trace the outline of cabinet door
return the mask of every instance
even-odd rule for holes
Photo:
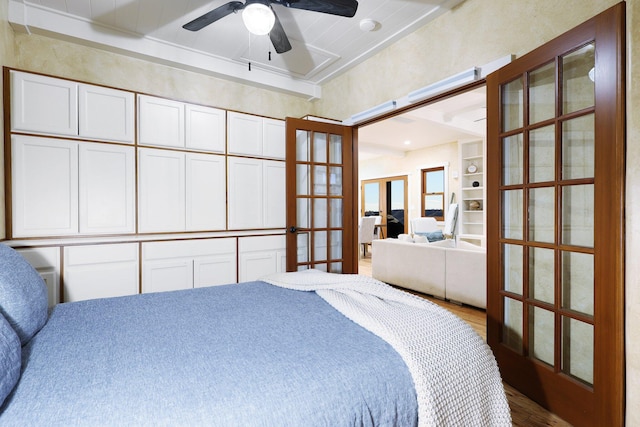
[[[139,216],[138,223],[140,232],[185,231],[185,154],[167,150],[145,149],[139,149]]]
[[[262,156],[263,138],[262,118],[242,113],[228,112],[228,152],[231,154],[242,154],[258,156]]]
[[[186,107],[186,147],[199,150],[224,153],[225,149],[226,125],[226,117],[225,110],[187,104]]]
[[[186,153],[186,227],[188,231],[225,229],[226,224],[226,182],[225,157],[220,155]]]
[[[68,302],[99,298],[138,294],[138,243],[127,243],[125,244],[112,244],[64,247],[64,301]]]
[[[79,88],[79,135],[85,138],[134,143],[134,94],[129,92],[96,86],[81,84]]]
[[[193,260],[189,258],[152,261],[145,261],[143,264],[143,278],[142,293],[169,291],[175,290],[188,289],[193,287]]]
[[[262,160],[257,159],[237,158],[231,157],[228,159],[229,173],[229,190],[228,195],[229,205],[228,209],[229,225],[229,229],[240,229],[263,228],[263,189],[261,183],[263,178],[262,167]]]
[[[242,253],[239,256],[240,267],[239,272],[239,282],[247,282],[257,280],[267,275],[272,274],[277,272],[277,260],[276,253],[271,251]]]
[[[81,143],[79,149],[79,194],[80,233],[131,233],[135,231],[134,216],[134,185],[135,179],[134,156],[134,147],[129,147],[98,143]]]
[[[185,147],[185,107],[183,103],[144,95],[139,95],[139,144],[146,145],[153,145],[179,147]]]
[[[201,287],[217,285],[223,285],[237,282],[236,275],[236,257],[235,252],[229,254],[215,255],[194,259],[193,283],[194,287]]]
[[[67,235],[78,233],[78,143],[64,140],[13,135],[12,140],[12,237]]]
[[[285,149],[286,145],[285,140],[285,122],[281,120],[263,118],[263,155],[266,157],[281,159],[285,159]]]
[[[45,282],[48,292],[48,306],[52,307],[60,302],[60,280],[60,247],[48,247],[44,248],[16,249],[31,265],[38,272]]]
[[[286,188],[285,163],[276,161],[263,161],[263,226],[266,228],[282,228],[286,227]]]
[[[78,134],[78,85],[74,82],[54,78],[15,71],[11,71],[11,127],[13,131],[27,131],[41,133],[74,136]]]

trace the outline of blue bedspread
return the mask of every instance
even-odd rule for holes
[[[289,290],[258,282],[62,304],[55,307],[46,325],[23,349],[23,371],[19,384],[0,410],[0,426],[182,425],[256,426],[417,426],[417,403],[412,379],[404,362],[389,344],[347,319],[314,293]]]

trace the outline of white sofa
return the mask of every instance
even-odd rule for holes
[[[415,243],[394,239],[374,240],[372,251],[372,273],[373,277],[384,282],[437,297],[471,305],[486,309],[486,253],[484,248],[462,241],[455,243],[451,240],[429,243]]]

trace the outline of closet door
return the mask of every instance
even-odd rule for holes
[[[134,211],[135,203],[135,189],[134,148],[130,147],[98,143],[81,143],[79,149],[79,189],[80,233],[100,234],[109,233],[131,233],[135,231]]]
[[[186,227],[187,231],[222,230],[226,225],[226,180],[225,157],[217,155],[186,153]]]
[[[166,150],[140,148],[139,153],[139,207],[139,232],[172,232],[185,230],[185,153]]]
[[[12,195],[12,226],[11,237],[70,235],[78,232],[78,143],[64,140],[14,135],[12,139]]]
[[[285,122],[281,120],[263,118],[263,156],[278,159],[285,159],[286,152],[285,148],[286,146],[285,141],[286,137],[285,126]]]
[[[286,228],[286,182],[285,163],[276,161],[263,161],[263,226],[266,228]]]
[[[228,157],[229,189],[229,205],[228,209],[229,215],[229,229],[242,229],[263,228],[263,186],[261,185],[263,178],[263,160],[246,158],[242,158]]]

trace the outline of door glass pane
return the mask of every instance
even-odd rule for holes
[[[537,307],[531,306],[530,311],[529,333],[530,335],[530,356],[544,362],[549,365],[554,366],[554,357],[555,317],[553,312]]]
[[[305,228],[310,228],[310,199],[304,198],[298,198],[296,202],[297,204],[297,227],[307,229]]]
[[[524,179],[524,159],[523,134],[520,133],[503,139],[502,142],[503,167],[502,178],[502,183],[505,185],[511,185],[522,184]]]
[[[555,240],[555,230],[554,226],[555,222],[555,187],[544,187],[542,188],[534,188],[529,191],[529,240],[539,242],[553,243]]]
[[[396,238],[405,232],[405,224],[404,197],[405,193],[404,186],[404,180],[394,180],[387,183],[387,238]]]
[[[595,44],[591,43],[567,55],[562,58],[563,94],[563,113],[566,114],[586,108],[594,106],[595,94]]]
[[[554,294],[555,287],[554,284],[555,280],[554,267],[554,250],[550,249],[532,247],[529,250],[529,281],[531,297],[537,300],[553,304],[555,299]]]
[[[331,231],[330,234],[331,239],[331,243],[330,258],[333,259],[342,259],[342,231]]]
[[[342,138],[340,135],[330,134],[329,138],[329,162],[335,164],[342,164]]]
[[[330,195],[342,195],[342,167],[329,167],[330,175]]]
[[[343,223],[342,219],[343,215],[343,203],[342,199],[329,199],[330,213],[330,222],[329,226],[332,228],[341,228]]]
[[[562,242],[563,244],[587,247],[593,247],[594,237],[594,184],[583,185],[567,186],[563,188],[562,195]]]
[[[590,315],[594,315],[594,256],[591,254],[587,254],[572,252],[562,252],[562,308],[569,309]]]
[[[327,263],[321,263],[317,264],[314,264],[313,268],[317,270],[326,272],[328,271],[328,267]]]
[[[296,181],[297,179],[296,191],[297,195],[310,195],[310,184],[309,180],[310,170],[308,165],[296,165]]]
[[[503,278],[504,282],[503,286],[504,290],[521,295],[523,292],[523,247],[519,245],[503,244]]]
[[[309,132],[301,130],[296,130],[296,161],[309,161],[309,153],[310,137]]]
[[[502,104],[502,123],[503,131],[507,131],[519,128],[523,126],[523,82],[521,78],[515,80],[502,86],[501,100]]]
[[[502,238],[522,240],[523,236],[523,190],[520,189],[516,190],[507,190],[502,192]]]
[[[504,296],[504,309],[503,330],[502,339],[504,344],[510,348],[520,353],[522,352],[523,332],[522,320],[523,312],[522,302]]]
[[[327,134],[323,133],[314,133],[313,150],[313,161],[319,163],[327,163]]]
[[[323,198],[317,198],[313,200],[314,210],[313,220],[314,224],[313,223],[314,228],[327,228],[327,199]]]
[[[555,117],[555,63],[552,62],[529,73],[529,82],[530,124],[537,123]]]
[[[371,216],[380,215],[380,192],[379,183],[375,182],[373,183],[366,183],[364,186],[364,204],[365,216]]]
[[[313,195],[327,195],[327,166],[313,166],[314,174],[314,184]]]
[[[331,263],[330,266],[330,272],[333,273],[342,273],[342,263],[340,262],[336,262],[338,263]]]
[[[562,326],[562,371],[567,374],[583,381],[591,385],[593,382],[593,365],[594,343],[593,326],[589,324],[567,317],[563,317]]]
[[[326,231],[317,231],[313,233],[314,240],[314,261],[326,261],[328,253],[327,250],[327,237],[328,235]]]
[[[595,135],[594,114],[588,115],[565,121],[562,128],[562,179],[571,179],[590,178],[594,177],[595,153]]]
[[[297,259],[298,263],[304,263],[309,262],[310,256],[309,233],[297,233]]]
[[[555,124],[534,130],[529,133],[529,182],[538,182],[551,181],[555,179]]]

